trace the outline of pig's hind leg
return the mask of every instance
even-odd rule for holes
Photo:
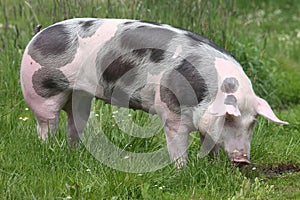
[[[69,145],[72,145],[77,142],[80,138],[86,126],[89,117],[91,106],[91,104],[93,96],[92,96],[85,92],[81,91],[73,91],[73,93],[70,97],[68,101],[63,108],[63,109],[67,114],[68,119],[67,122],[67,129],[68,141]]]

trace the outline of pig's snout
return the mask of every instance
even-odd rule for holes
[[[249,159],[249,155],[242,150],[234,149],[232,153],[230,155],[231,160],[233,163],[242,164],[249,164],[251,163]]]

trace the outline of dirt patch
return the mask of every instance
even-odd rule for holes
[[[273,165],[266,168],[262,170],[265,175],[270,176],[280,176],[286,173],[293,173],[300,172],[300,167],[295,164],[273,164]]]

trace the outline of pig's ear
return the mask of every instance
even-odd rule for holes
[[[235,96],[233,95],[228,95],[218,94],[215,101],[208,107],[210,113],[217,116],[223,116],[227,115],[236,116],[236,117],[241,115],[237,104],[237,100]]]
[[[241,116],[241,114],[237,106],[236,104],[236,106],[232,105],[225,105],[225,110],[226,110],[225,114],[228,115],[234,116],[236,117]]]
[[[226,115],[237,116],[235,117],[240,116],[241,116],[241,114],[239,110],[237,102],[237,98],[233,95],[226,95],[225,100],[224,98],[224,102],[226,113]]]
[[[267,119],[270,120],[275,123],[280,124],[288,124],[288,122],[280,121],[282,120],[278,119],[272,110],[269,104],[263,99],[259,97],[256,97],[256,109],[257,113],[261,115]]]

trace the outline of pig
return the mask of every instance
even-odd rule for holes
[[[251,83],[240,65],[231,54],[204,37],[190,31],[173,27],[169,25],[137,20],[121,19],[75,18],[56,23],[38,32],[29,43],[24,52],[21,65],[21,84],[23,95],[28,105],[34,113],[37,119],[37,130],[42,140],[47,140],[48,134],[52,136],[58,126],[61,109],[67,113],[67,134],[69,143],[72,144],[79,140],[89,118],[92,98],[95,98],[116,106],[145,111],[152,114],[158,114],[162,122],[166,138],[168,153],[177,166],[187,165],[188,156],[188,133],[199,130],[202,146],[201,155],[211,152],[217,155],[219,145],[223,148],[232,162],[250,164],[250,143],[254,127],[259,115],[277,124],[288,124],[276,117],[269,104],[254,93]]]

